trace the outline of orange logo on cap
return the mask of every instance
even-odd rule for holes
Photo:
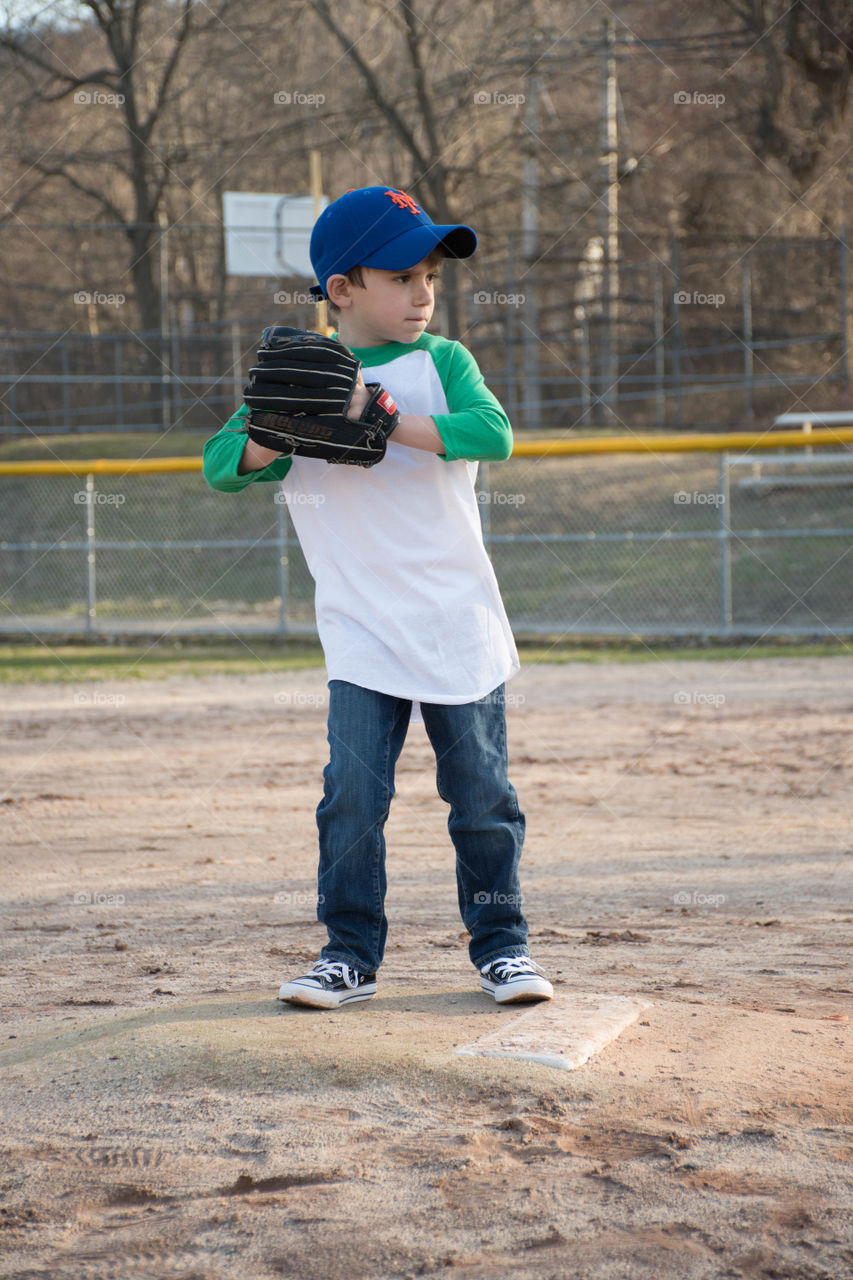
[[[393,203],[402,209],[407,209],[414,215],[421,213],[421,209],[409,195],[400,191],[393,189],[389,189],[384,193],[390,197]]]

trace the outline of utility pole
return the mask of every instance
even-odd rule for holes
[[[539,364],[539,314],[536,277],[539,239],[538,180],[538,136],[539,100],[541,89],[541,76],[536,69],[535,42],[532,38],[528,43],[530,54],[530,65],[526,75],[525,125],[528,135],[523,164],[521,211],[523,276],[525,300],[523,311],[523,419],[526,429],[538,429],[541,425],[541,386]]]
[[[604,256],[604,349],[601,362],[603,382],[599,395],[608,410],[618,404],[618,340],[619,308],[618,153],[619,148],[618,133],[616,60],[613,49],[614,36],[612,19],[605,19],[602,24],[601,66],[602,74],[602,103],[600,157],[604,185],[602,205]],[[613,416],[606,411],[606,420]]]
[[[157,214],[160,233],[159,243],[160,305],[160,413],[162,430],[167,431],[173,424],[172,400],[174,393],[174,388],[170,364],[171,346],[170,307],[169,301],[168,215],[162,207]]]
[[[319,149],[313,148],[309,155],[310,189],[314,207],[314,222],[320,216],[323,191],[322,168],[322,156]],[[329,325],[327,301],[323,300],[318,304],[317,313],[317,329],[320,333],[328,335],[333,331],[333,327]]]

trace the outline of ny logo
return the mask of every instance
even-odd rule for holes
[[[420,208],[410,196],[403,192],[392,189],[385,192],[386,195],[390,197],[393,203],[402,209],[408,209],[414,216],[422,212]]]

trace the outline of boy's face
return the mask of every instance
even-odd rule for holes
[[[330,298],[340,307],[339,336],[345,344],[357,347],[369,347],[391,342],[412,343],[421,336],[433,315],[435,300],[435,282],[439,275],[441,255],[431,255],[404,272],[362,267],[363,288],[340,276],[330,277]]]

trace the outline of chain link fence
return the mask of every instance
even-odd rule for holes
[[[618,293],[611,298],[599,238],[571,248],[561,227],[540,232],[545,251],[528,260],[516,231],[490,232],[472,264],[445,264],[433,331],[455,334],[470,348],[518,432],[598,426],[610,429],[745,427],[795,407],[819,385],[824,409],[848,406],[850,323],[847,237],[820,240],[773,236],[722,245],[712,238],[683,242],[664,237],[626,243],[618,274]],[[242,388],[263,327],[274,322],[314,329],[318,318],[304,278],[223,277],[220,232],[203,226],[157,228],[161,268],[160,327],[144,328],[129,280],[110,276],[107,261],[120,261],[123,232],[99,227],[96,238],[106,255],[102,272],[91,262],[84,273],[51,283],[51,332],[6,328],[0,358],[0,438],[105,431],[215,431],[242,401]],[[0,225],[0,247],[12,262],[26,256],[26,229]],[[201,276],[221,282],[218,294],[191,289],[185,276],[194,257],[207,264]],[[16,314],[11,295],[0,312]]]
[[[515,457],[507,463],[480,466],[478,494],[484,533],[516,635],[848,635],[853,633],[853,445],[745,452],[595,453],[572,456]],[[313,588],[279,485],[253,485],[238,495],[209,490],[197,471],[103,475],[3,474],[0,468],[0,506],[4,535],[0,543],[0,631],[6,634],[313,635]]]

